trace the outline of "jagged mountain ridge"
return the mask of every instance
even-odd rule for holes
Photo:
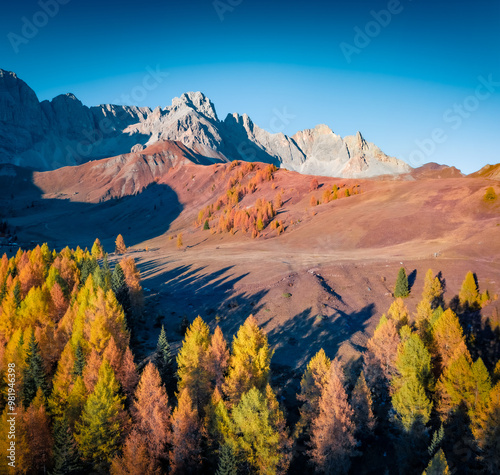
[[[173,99],[170,106],[152,109],[145,107],[110,105],[86,107],[72,94],[59,95],[50,101],[39,101],[34,91],[14,73],[0,69],[0,163],[9,163],[45,170],[83,163],[87,161],[141,150],[157,142],[168,140],[180,142],[198,156],[206,157],[210,162],[235,160],[262,161],[306,174],[355,178],[363,178],[387,174],[394,175],[409,172],[411,168],[402,161],[386,155],[375,145],[366,141],[359,132],[354,136],[340,137],[325,125],[301,131],[290,137],[282,133],[270,133],[254,124],[246,114],[228,114],[224,121],[219,120],[213,103],[202,92],[190,92]]]

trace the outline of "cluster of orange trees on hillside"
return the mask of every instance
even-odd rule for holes
[[[175,362],[163,327],[159,336],[156,352],[137,367],[129,344],[142,298],[138,272],[132,259],[125,257],[110,270],[99,242],[89,252],[81,249],[52,251],[45,245],[0,261],[0,348],[1,394],[0,451],[8,453],[8,416],[12,409],[10,368],[15,367],[16,461],[17,473],[74,473],[150,474],[243,473],[282,474],[296,470],[347,474],[352,464],[362,464],[372,445],[392,454],[379,469],[413,473],[439,473],[500,472],[500,365],[498,361],[498,333],[485,333],[474,322],[486,301],[481,298],[472,274],[468,274],[457,298],[445,306],[441,281],[429,270],[416,315],[410,315],[402,297],[395,300],[368,342],[361,362],[347,371],[338,359],[331,360],[322,349],[310,360],[300,382],[298,423],[292,428],[271,384],[271,361],[273,353],[266,336],[252,315],[241,325],[230,346],[218,326],[212,331],[200,316],[190,323]],[[2,471],[9,459],[1,456]]]
[[[347,197],[362,193],[359,183],[350,187],[346,187],[346,185],[342,184],[339,186],[334,184],[330,186],[326,186],[321,195],[321,199],[319,199],[313,194],[310,201],[311,206],[315,206],[321,204],[325,204],[343,197]],[[310,190],[312,191],[318,189],[319,185],[316,178],[311,181]]]
[[[253,206],[241,207],[240,202],[247,195],[253,194],[261,183],[272,181],[277,168],[272,164],[256,171],[256,164],[252,163],[239,164],[233,161],[227,172],[233,171],[228,180],[225,194],[220,196],[215,202],[200,210],[195,225],[202,226],[207,230],[214,229],[219,233],[241,231],[245,233],[250,233],[255,239],[272,222],[271,228],[277,230],[278,234],[284,232],[284,226],[281,221],[273,220],[276,215],[276,210],[282,206],[282,193],[278,192],[273,202],[258,198]]]

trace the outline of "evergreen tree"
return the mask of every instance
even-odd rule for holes
[[[85,365],[85,357],[80,341],[78,341],[75,351],[75,358],[73,370],[73,375],[76,376],[82,376]]]
[[[103,282],[104,287],[102,288],[106,291],[110,289],[111,288],[111,284],[112,274],[109,265],[107,257],[107,253],[105,253],[102,265]]]
[[[404,267],[401,267],[399,270],[395,286],[394,295],[395,298],[403,298],[409,296],[409,288],[408,279]]]
[[[428,448],[428,454],[432,457],[437,451],[444,438],[444,427],[442,423],[439,428],[439,429],[434,431],[432,436],[431,443]]]
[[[117,300],[123,308],[126,316],[130,316],[130,312],[131,308],[130,301],[129,291],[128,287],[126,283],[125,275],[122,268],[120,264],[116,264],[112,274],[111,281],[111,288],[115,295]]]
[[[123,236],[120,234],[119,234],[116,239],[115,244],[115,253],[118,254],[122,254],[128,251],[124,241]]]
[[[54,441],[53,452],[53,469],[49,473],[52,475],[72,475],[80,472],[82,468],[77,446],[69,426],[68,421],[64,418],[56,419],[53,426],[53,437]]]
[[[43,368],[43,363],[38,344],[36,340],[34,331],[32,329],[31,335],[26,354],[26,366],[24,370],[23,380],[22,397],[23,403],[25,407],[28,407],[36,395],[38,389],[41,389],[46,398],[48,395],[48,387],[45,374]]]
[[[81,454],[85,461],[89,462],[94,469],[100,473],[108,473],[112,459],[119,453],[122,442],[122,434],[127,422],[123,405],[124,397],[119,394],[119,387],[112,369],[107,360],[104,360],[99,371],[99,377],[93,392],[87,400],[80,420],[76,425],[76,432],[75,437]]]
[[[20,280],[17,280],[13,290],[14,301],[17,309],[18,308],[19,308],[22,299],[21,292],[21,285],[19,281]]]
[[[354,412],[354,421],[356,428],[356,434],[361,438],[366,438],[372,434],[376,423],[376,420],[372,410],[373,404],[371,394],[366,382],[363,371],[359,375],[351,396],[351,405]]]
[[[434,456],[429,463],[427,467],[424,471],[422,475],[449,475],[450,473],[446,459],[445,454],[441,448]]]
[[[105,285],[104,280],[104,276],[102,271],[99,265],[97,265],[94,270],[92,276],[94,283],[94,285],[97,289],[97,287],[104,288]]]
[[[92,258],[84,258],[80,265],[80,281],[82,285],[85,285],[89,277],[92,277],[94,272],[98,266],[96,259]]]
[[[159,337],[157,342],[155,362],[162,380],[166,387],[171,388],[174,378],[173,358],[165,329],[163,325],[162,326]]]
[[[210,228],[209,224],[209,220],[207,218],[204,223],[203,230],[209,230]]]
[[[238,473],[236,459],[233,451],[230,445],[224,443],[219,450],[219,460],[216,475],[237,475]]]

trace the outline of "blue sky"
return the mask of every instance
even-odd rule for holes
[[[34,89],[40,100],[49,99],[61,93],[72,92],[86,105],[128,102],[152,107],[169,105],[172,98],[190,90],[202,90],[215,104],[220,119],[231,112],[248,113],[255,123],[270,131],[282,131],[290,135],[302,129],[325,123],[342,136],[361,131],[366,139],[379,145],[383,151],[417,166],[429,161],[454,165],[468,173],[500,160],[497,143],[500,129],[500,4],[498,0],[461,2],[412,0],[310,2],[243,0],[163,1],[24,0],[4,5],[0,23],[0,68],[14,71]]]

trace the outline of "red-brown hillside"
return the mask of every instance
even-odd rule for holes
[[[313,177],[279,169],[268,179],[256,179],[269,165],[256,164],[251,171],[246,163],[200,164],[180,143],[166,142],[137,153],[120,156],[33,175],[34,186],[29,183],[27,172],[17,170],[17,176],[0,176],[0,185],[15,198],[4,205],[10,215],[9,223],[18,227],[19,241],[48,241],[51,246],[89,246],[99,236],[107,251],[113,252],[115,235],[122,233],[139,265],[145,281],[148,319],[161,314],[175,348],[181,338],[177,330],[182,315],[192,319],[198,314],[213,324],[216,320],[228,335],[252,312],[268,333],[276,350],[275,363],[299,367],[322,346],[331,357],[339,350],[345,356],[353,356],[362,348],[378,320],[392,302],[391,294],[399,266],[403,265],[415,281],[407,305],[414,310],[423,287],[423,277],[428,268],[444,272],[447,300],[457,294],[467,270],[476,271],[481,291],[487,288],[492,295],[499,293],[500,243],[500,199],[487,203],[483,199],[487,187],[493,186],[500,197],[499,182],[480,176],[464,177],[452,170],[432,167],[403,180],[351,180],[317,177],[318,189],[311,189]],[[283,234],[269,222],[256,237],[237,226],[230,232],[217,232],[220,217],[231,215],[233,206],[250,213],[263,200],[274,203],[275,219],[283,224]],[[242,191],[237,204],[225,203],[199,220],[199,212],[235,190]],[[144,327],[144,351],[152,350],[156,336],[150,321]],[[498,320],[497,301],[485,309],[486,315]],[[175,237],[182,232],[183,247],[177,250]],[[337,199],[331,199],[334,184],[339,188]],[[211,229],[203,230],[206,218]],[[283,205],[275,204],[279,193]]]

